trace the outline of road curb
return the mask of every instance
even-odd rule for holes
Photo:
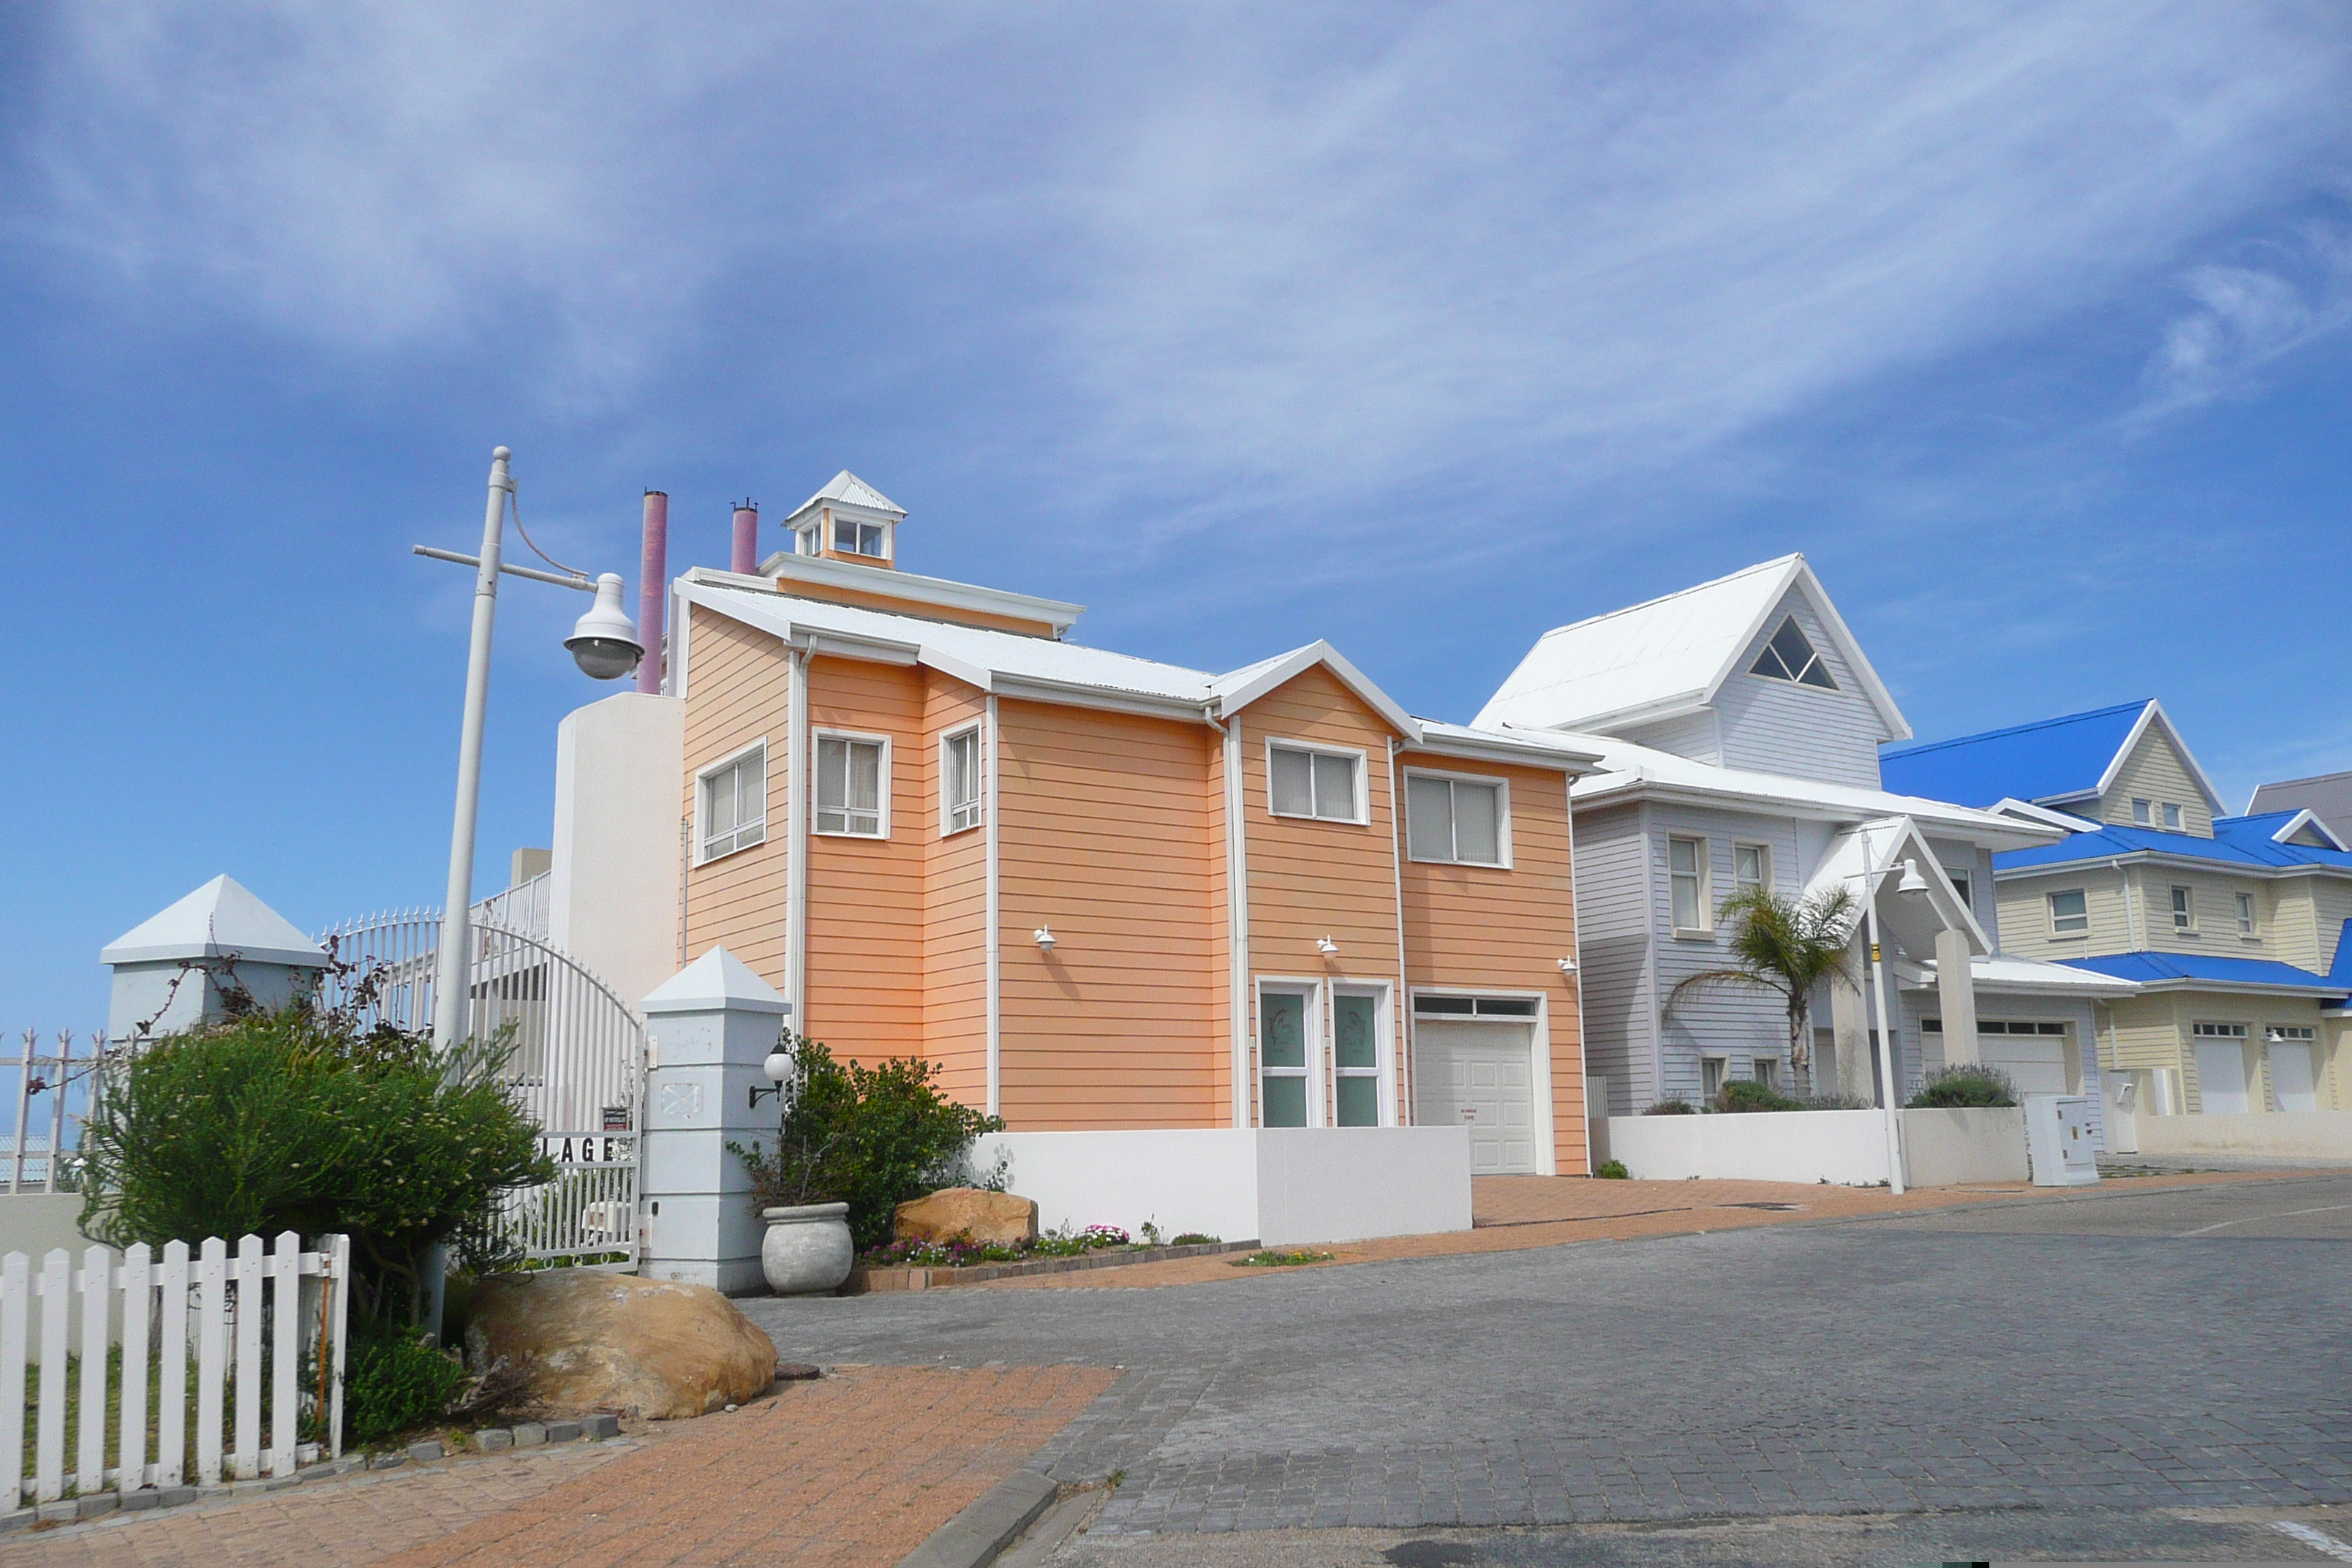
[[[985,1568],[1058,1498],[1060,1487],[1039,1471],[1022,1468],[1008,1476],[948,1521],[900,1562],[898,1568]]]

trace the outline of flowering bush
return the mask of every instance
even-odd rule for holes
[[[1076,1256],[1101,1250],[1142,1248],[1122,1228],[1095,1225],[1078,1232],[1055,1231],[1015,1245],[981,1243],[961,1238],[941,1242],[895,1241],[860,1254],[860,1262],[870,1267],[940,1268]]]

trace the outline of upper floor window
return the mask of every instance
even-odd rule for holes
[[[880,558],[885,554],[886,528],[880,524],[836,518],[834,523],[833,549],[837,552]]]
[[[2185,886],[2173,886],[2170,889],[2170,909],[2173,928],[2179,931],[2193,931],[2196,928],[2193,889]]]
[[[1945,874],[1951,882],[1963,906],[1972,908],[1972,874],[1969,869],[1945,867]]]
[[[2078,889],[2052,892],[2047,896],[2051,930],[2055,934],[2084,934],[2089,930],[2086,890]]]
[[[1831,691],[1840,689],[1793,616],[1785,619],[1751,668],[1751,674],[1799,683]]]
[[[2163,803],[2161,810],[2162,825],[2167,831],[2180,831],[2183,826],[2182,807],[2178,803]]]
[[[1709,930],[1706,840],[1697,838],[1670,837],[1668,841],[1672,924],[1676,931],[1702,932]]]
[[[705,862],[764,841],[765,764],[764,742],[761,742],[698,774],[699,859]]]
[[[2245,892],[2240,892],[2234,895],[2237,931],[2242,936],[2251,937],[2258,934],[2254,895]]]
[[[1507,864],[1505,788],[1502,782],[1409,772],[1406,777],[1409,856],[1419,861],[1498,866]]]
[[[1369,820],[1364,784],[1364,759],[1360,752],[1307,747],[1294,743],[1272,742],[1269,746],[1269,809],[1276,816],[1308,817],[1361,824]]]
[[[814,832],[824,835],[887,837],[887,780],[888,742],[883,738],[818,734],[815,745]]]
[[[974,725],[941,738],[941,784],[942,837],[979,826],[983,818],[981,727]]]
[[[2136,798],[2131,803],[2133,823],[2137,826],[2154,826],[2153,804],[2150,800]]]
[[[1768,846],[1753,844],[1738,844],[1734,847],[1734,875],[1737,893],[1768,889],[1771,884],[1770,851]]]

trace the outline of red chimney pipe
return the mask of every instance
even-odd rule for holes
[[[738,574],[755,575],[758,568],[758,510],[755,502],[748,499],[737,506],[733,512],[733,532],[730,571]]]
[[[667,498],[666,492],[647,489],[644,494],[638,636],[646,652],[638,666],[636,689],[644,694],[659,695],[664,686],[665,662],[664,622],[666,617]]]

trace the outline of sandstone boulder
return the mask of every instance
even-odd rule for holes
[[[1034,1201],[1003,1193],[966,1187],[944,1189],[898,1205],[894,1212],[894,1235],[898,1241],[945,1242],[961,1237],[972,1242],[1009,1246],[1034,1239],[1038,1236],[1038,1205]]]
[[[772,1341],[719,1293],[707,1287],[583,1269],[552,1269],[536,1273],[502,1276],[482,1282],[465,1336],[468,1366],[478,1375],[502,1362],[523,1372],[532,1394],[558,1415],[605,1411],[653,1419],[686,1418],[718,1411],[764,1393],[773,1379],[778,1359]]]

